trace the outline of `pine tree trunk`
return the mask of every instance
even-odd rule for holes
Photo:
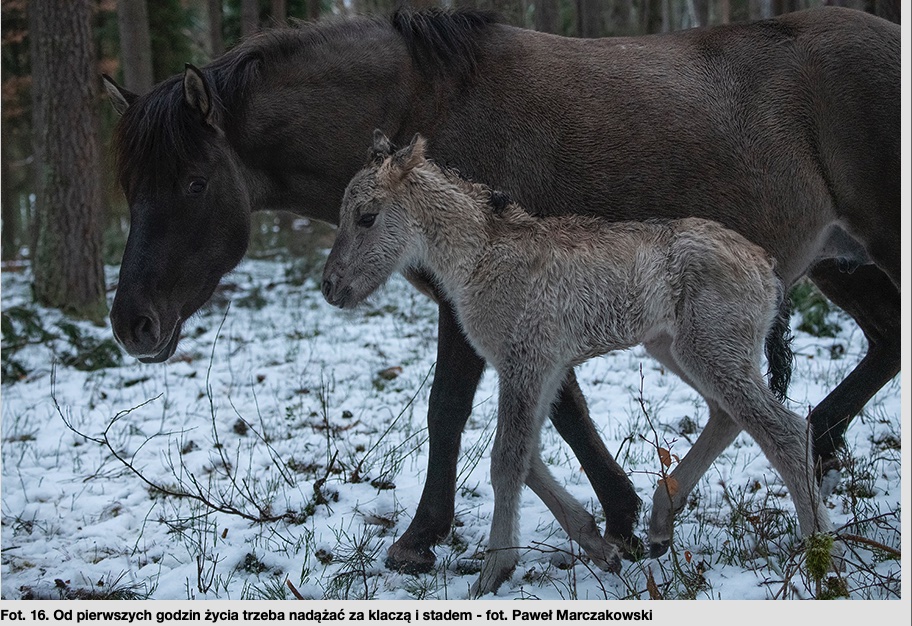
[[[31,0],[28,5],[32,72],[33,124],[36,176],[36,197],[32,246],[33,294],[37,303],[61,309],[72,315],[101,322],[106,312],[105,287],[102,261],[100,160],[96,109],[98,81],[94,60],[91,24],[93,3],[89,0]]]
[[[602,26],[602,2],[599,0],[577,0],[576,4],[577,8],[577,36],[585,38],[596,38],[604,35],[604,30]]]
[[[151,45],[148,13],[146,0],[118,0],[117,11],[120,40],[120,56],[123,66],[125,88],[135,93],[142,94],[150,90],[154,84]]]
[[[18,209],[16,199],[12,187],[12,177],[9,152],[7,148],[7,140],[5,136],[2,142],[2,156],[0,156],[0,165],[3,169],[0,173],[0,186],[2,186],[2,241],[0,241],[0,258],[7,260],[16,258],[18,254],[17,235],[19,228]]]
[[[287,17],[287,0],[271,0],[271,16],[274,24],[277,25],[285,24]]]
[[[321,14],[321,0],[308,0],[307,5],[308,19],[314,21],[318,20]]]
[[[535,2],[534,19],[534,28],[539,31],[557,34],[560,32],[560,23],[559,4],[558,0],[538,0]]]
[[[257,0],[241,0],[241,13],[240,17],[241,23],[241,35],[245,38],[255,33],[259,30],[259,8]]]
[[[213,59],[219,57],[225,53],[225,47],[223,29],[223,17],[222,0],[208,0],[208,11],[210,38],[211,55]]]

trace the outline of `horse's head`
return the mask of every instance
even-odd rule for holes
[[[425,141],[417,134],[408,146],[396,152],[384,133],[376,130],[370,164],[355,175],[346,189],[340,210],[339,225],[335,242],[324,269],[322,288],[323,295],[329,303],[342,308],[351,308],[360,303],[379,287],[396,271],[405,267],[415,254],[418,243],[418,229],[409,212],[409,206],[413,200],[406,184],[410,173],[425,161]]]
[[[144,362],[162,362],[176,350],[182,324],[210,298],[222,276],[235,267],[246,251],[249,236],[251,200],[239,158],[228,142],[223,128],[224,111],[209,81],[200,70],[188,65],[184,74],[164,82],[141,98],[123,89],[105,76],[105,85],[121,117],[115,135],[119,180],[130,206],[130,229],[121,267],[119,285],[111,312],[113,333],[127,351]]]

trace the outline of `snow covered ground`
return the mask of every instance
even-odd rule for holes
[[[486,374],[462,442],[454,532],[436,549],[437,567],[429,574],[413,576],[388,571],[383,564],[387,548],[408,525],[419,498],[427,463],[425,415],[435,359],[436,307],[398,277],[361,310],[345,314],[325,304],[312,278],[296,286],[294,261],[247,261],[225,280],[213,303],[186,324],[177,355],[164,365],[143,365],[124,356],[122,366],[82,372],[72,336],[84,345],[110,338],[110,329],[67,324],[59,314],[44,309],[29,317],[27,272],[2,274],[2,308],[17,335],[36,342],[4,353],[5,367],[23,379],[2,386],[2,597],[147,597],[159,599],[229,599],[292,598],[292,588],[306,598],[464,598],[477,573],[493,508],[487,456],[494,427],[497,375]],[[847,540],[847,572],[817,588],[803,566],[791,499],[756,445],[744,435],[711,467],[677,521],[673,550],[660,559],[626,563],[620,576],[593,570],[530,491],[524,492],[520,535],[528,548],[511,580],[501,587],[499,598],[597,599],[650,597],[748,599],[813,597],[818,592],[861,598],[898,598],[900,585],[900,499],[900,385],[898,379],[882,390],[852,424],[843,481],[826,503]],[[707,409],[693,392],[637,349],[595,359],[579,368],[578,377],[609,448],[629,472],[645,504],[638,532],[644,538],[651,500],[661,467],[655,443],[682,458],[706,421]],[[847,373],[863,354],[865,340],[851,321],[835,312],[828,320],[841,328],[834,339],[797,333],[797,363],[789,406],[802,415]],[[559,480],[601,520],[601,510],[577,461],[549,424],[543,436],[544,457]]]

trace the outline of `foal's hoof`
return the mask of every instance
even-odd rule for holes
[[[818,469],[819,490],[820,496],[824,499],[828,498],[839,484],[841,480],[841,463],[837,458],[833,457],[819,462]]]
[[[429,548],[425,548],[404,545],[400,542],[396,542],[389,548],[385,562],[385,565],[388,569],[411,575],[427,573],[433,569],[436,558],[433,552]]]
[[[670,546],[670,540],[663,540],[665,541],[650,543],[650,549],[649,554],[650,558],[658,558],[665,554],[668,550]]]
[[[606,533],[604,539],[608,542],[616,546],[619,551],[622,558],[629,561],[638,561],[645,556],[645,547],[642,541],[635,535],[631,535],[624,537],[613,536]]]

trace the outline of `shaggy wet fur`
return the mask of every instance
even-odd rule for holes
[[[450,301],[472,346],[498,370],[500,385],[497,430],[491,455],[491,478],[496,500],[486,559],[472,594],[494,593],[519,561],[517,518],[522,483],[542,498],[566,532],[604,569],[619,571],[618,548],[602,540],[590,515],[552,477],[539,456],[539,431],[572,367],[595,356],[641,344],[704,396],[711,408],[710,422],[694,447],[672,474],[677,490],[660,485],[655,494],[649,537],[657,554],[663,551],[670,537],[672,518],[704,471],[742,428],[755,438],[792,493],[803,535],[832,529],[815,487],[806,422],[782,406],[766,385],[759,368],[762,348],[780,309],[782,288],[769,253],[718,223],[695,218],[645,222],[610,222],[587,216],[534,217],[484,187],[453,177],[425,158],[425,141],[417,136],[409,146],[358,173],[347,188],[340,214],[340,230],[324,271],[323,293],[331,304],[346,308],[357,305],[396,271],[415,266],[429,269]],[[391,148],[379,130],[375,138],[375,155]]]

